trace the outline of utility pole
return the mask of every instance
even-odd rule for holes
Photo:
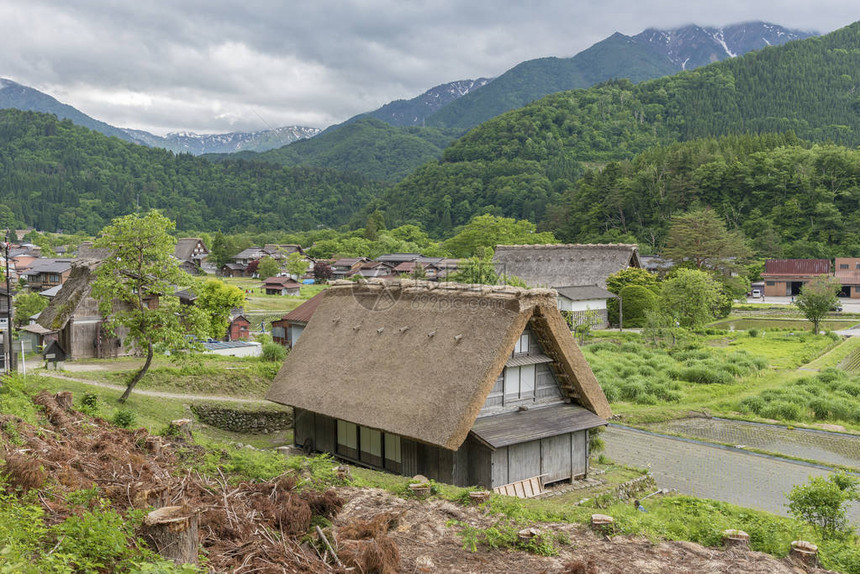
[[[14,351],[12,344],[12,332],[13,310],[11,292],[9,265],[9,252],[10,246],[8,233],[8,229],[4,238],[5,256],[5,268],[6,290],[7,303],[6,324],[6,329],[3,335],[4,340],[5,368],[5,373],[11,373],[13,369],[13,365],[12,354]]]

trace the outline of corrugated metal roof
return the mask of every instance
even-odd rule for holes
[[[325,295],[325,289],[287,314],[282,317],[282,320],[293,322],[298,322],[305,323],[309,322],[314,312]]]
[[[830,274],[830,259],[771,259],[765,261],[765,270],[762,275],[825,275]]]
[[[210,351],[227,349],[249,347],[255,347],[260,344],[255,342],[231,341],[225,342],[205,342],[202,344],[205,349]]]
[[[557,404],[548,407],[540,408],[532,408],[526,411],[518,411],[476,419],[471,431],[494,448],[498,448],[605,425],[606,421],[583,407],[571,404]]]
[[[535,364],[550,363],[554,360],[544,354],[533,354],[531,355],[522,355],[510,358],[506,363],[505,367],[515,367]]]

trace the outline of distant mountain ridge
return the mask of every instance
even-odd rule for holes
[[[703,27],[691,25],[671,30],[648,29],[637,35],[632,37],[635,41],[648,45],[682,70],[693,69],[697,67],[740,55],[769,46],[780,45],[790,41],[808,38],[818,34],[790,29],[764,22],[748,22],[724,27]]]
[[[255,132],[237,132],[222,134],[197,134],[190,132],[171,133],[163,137],[141,130],[119,128],[93,118],[71,106],[60,102],[51,96],[33,88],[19,84],[11,80],[0,78],[0,110],[9,108],[55,114],[59,119],[68,119],[77,125],[126,141],[142,145],[167,149],[176,153],[190,153],[196,155],[207,153],[233,153],[239,151],[254,151],[261,152],[278,148],[298,140],[316,136],[321,130],[317,128],[297,126],[283,127]]]
[[[764,48],[817,35],[816,33],[790,29],[764,22],[748,22],[722,27],[704,27],[692,25],[670,30],[649,29],[633,37],[617,33],[569,58],[541,58],[520,63],[481,88],[473,90],[444,107],[426,120],[427,126],[457,128],[465,131],[505,112],[518,108],[552,93],[591,86],[610,79],[627,78],[635,83],[691,69]]]
[[[376,118],[395,126],[423,126],[425,119],[452,102],[488,84],[493,79],[487,78],[479,78],[475,80],[461,80],[447,83],[436,86],[416,97],[408,100],[396,100],[364,115]]]
[[[165,136],[157,136],[143,130],[121,129],[135,139],[151,147],[159,147],[178,153],[189,153],[195,155],[211,153],[233,153],[243,151],[251,151],[262,152],[282,147],[296,141],[313,137],[322,131],[318,128],[295,126],[289,126],[255,132],[235,132],[219,134],[197,134],[193,132],[170,133]]]

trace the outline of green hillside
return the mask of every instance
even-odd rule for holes
[[[0,188],[5,209],[0,214],[12,219],[9,223],[34,226],[42,230],[84,231],[93,235],[114,217],[136,211],[157,208],[176,221],[179,230],[301,230],[346,224],[357,210],[381,193],[384,185],[361,176],[317,168],[286,168],[261,162],[231,161],[216,164],[197,157],[127,143],[74,125],[68,120],[58,120],[54,115],[0,109]]]
[[[652,250],[661,248],[672,215],[699,206],[710,206],[733,228],[742,229],[760,255],[773,257],[824,258],[860,255],[860,151],[831,144],[809,144],[789,135],[737,136],[698,140],[653,148],[628,161],[610,163],[600,170],[588,170],[546,223],[562,239],[575,242],[601,241],[632,237]]]
[[[242,153],[226,156],[258,160],[286,166],[302,165],[331,168],[340,171],[352,171],[377,180],[397,182],[425,162],[437,159],[442,155],[442,150],[456,138],[457,133],[437,129],[414,127],[396,127],[374,118],[366,117],[309,139],[299,141],[283,147],[258,154]]]
[[[588,89],[558,93],[484,123],[447,148],[441,161],[428,163],[387,193],[381,204],[386,205],[389,223],[418,222],[432,233],[442,236],[477,213],[491,213],[536,221],[557,221],[558,216],[546,209],[574,191],[574,183],[585,165],[625,159],[656,145],[735,133],[761,133],[794,131],[798,137],[812,141],[828,141],[853,147],[860,143],[860,22],[827,35],[774,47],[691,71],[634,85],[628,81],[615,81]]]
[[[647,45],[635,41],[629,37],[617,33],[570,58],[543,58],[524,62],[509,70],[485,86],[449,104],[428,118],[427,125],[458,128],[464,130],[471,128],[507,111],[521,107],[548,94],[579,88],[589,87],[597,83],[615,78],[627,78],[635,82],[677,73],[678,67]]]

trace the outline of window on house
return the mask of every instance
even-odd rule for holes
[[[370,465],[379,467],[383,467],[382,448],[382,432],[365,427],[359,427],[360,460]]]
[[[529,349],[529,333],[525,332],[520,337],[515,346],[513,353],[514,354],[528,353]]]
[[[856,263],[855,265],[855,269],[860,269],[860,263]]]
[[[504,384],[504,393],[505,401],[528,399],[534,400],[535,394],[535,365],[527,365],[519,367],[508,367],[505,369]]]
[[[775,286],[775,282],[773,281],[766,281],[766,285],[769,286]]]
[[[390,471],[400,473],[402,468],[401,447],[401,441],[400,436],[385,433],[384,438],[384,451],[385,455],[384,468]]]
[[[357,459],[359,455],[358,448],[358,427],[353,423],[337,420],[337,453],[350,458]]]
[[[849,269],[849,264],[840,264],[839,267],[841,269]]]

